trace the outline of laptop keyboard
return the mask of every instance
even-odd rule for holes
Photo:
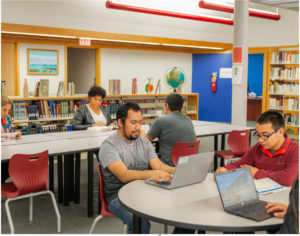
[[[233,210],[233,213],[240,215],[248,215],[256,213],[264,210],[265,211],[267,210],[265,209],[266,203],[264,202],[257,202],[259,203],[255,203],[248,205],[247,205],[241,208]]]
[[[167,181],[162,181],[160,182],[156,181],[157,184],[164,186],[168,186],[172,183],[171,182]]]

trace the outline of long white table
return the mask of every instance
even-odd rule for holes
[[[80,189],[80,152],[88,152],[88,216],[93,216],[93,153],[99,149],[103,141],[115,131],[101,132],[84,131],[67,132],[26,135],[18,139],[12,140],[7,139],[3,143],[7,143],[7,145],[3,145],[1,149],[1,161],[8,161],[13,155],[18,153],[27,154],[37,153],[48,150],[49,154],[49,186],[50,190],[54,191],[54,184],[53,180],[54,176],[53,161],[54,156],[58,158],[58,202],[64,202],[65,205],[69,205],[70,199],[75,201],[75,203],[79,203]],[[62,155],[64,155],[64,179],[63,176],[63,172]],[[74,153],[76,158],[75,161],[75,174],[74,171]],[[74,184],[74,177],[75,179],[75,187]]]
[[[283,221],[283,219],[273,217],[269,219],[259,222],[226,213],[223,209],[216,185],[213,181],[213,174],[209,173],[204,182],[180,188],[169,190],[147,184],[142,180],[134,181],[123,186],[119,192],[118,196],[122,206],[134,214],[134,233],[140,233],[140,219],[143,218],[169,225],[185,228],[202,230],[207,231],[234,232],[244,232],[270,230],[277,229]],[[289,189],[283,191],[266,195],[261,195],[260,199],[270,202],[279,202],[288,204]]]
[[[64,155],[64,165],[65,171],[64,186],[65,190],[64,199],[65,205],[69,205],[69,200],[72,195],[71,193],[75,191],[75,202],[79,203],[80,175],[80,152],[88,152],[88,216],[93,216],[93,153],[99,149],[103,141],[113,133],[117,131],[111,131],[99,132],[83,130],[83,131],[62,132],[30,135],[24,136],[19,139],[13,140],[6,140],[2,142],[1,157],[1,161],[8,161],[16,153],[28,154],[41,152],[45,150],[49,150],[49,157],[50,161],[49,172],[53,177],[53,157],[58,156],[59,190],[59,203],[62,199],[62,155]],[[252,129],[249,127],[244,127],[233,125],[220,123],[200,121],[193,121],[194,126],[197,137],[211,136],[215,137],[214,150],[218,150],[218,135],[222,134],[222,150],[225,146],[225,134],[230,133],[230,131],[237,129],[237,130]],[[73,190],[74,167],[74,153],[75,155],[75,190]],[[54,190],[53,178],[50,178],[49,188]],[[147,129],[147,125],[142,128]],[[215,160],[215,168],[216,166],[216,158]]]

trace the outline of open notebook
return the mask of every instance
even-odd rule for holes
[[[118,127],[106,126],[92,126],[94,127],[90,127],[86,130],[91,131],[95,131],[99,132],[104,131],[109,131],[118,129]]]
[[[279,191],[284,189],[284,186],[283,186],[279,184],[275,181],[269,178],[264,178],[260,179],[255,179],[254,181],[256,188],[256,189],[259,194],[263,194],[270,193],[275,191]]]

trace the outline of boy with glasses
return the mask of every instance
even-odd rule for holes
[[[267,111],[261,114],[256,123],[256,131],[254,134],[258,141],[240,160],[217,169],[217,173],[229,170],[248,166],[250,168],[252,176],[256,179],[266,178],[267,177],[272,179],[282,185],[287,186],[291,186],[299,171],[299,143],[290,139],[287,134],[284,133],[284,125],[285,125],[283,116],[279,112],[273,111]]]

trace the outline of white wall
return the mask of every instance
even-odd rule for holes
[[[176,66],[180,67],[185,71],[187,79],[185,84],[182,89],[182,93],[191,93],[192,59],[192,54],[186,53],[178,53],[154,51],[132,50],[110,49],[101,49],[101,85],[108,92],[109,90],[108,79],[121,79],[121,94],[131,94],[132,83],[132,79],[137,77],[138,94],[146,94],[145,86],[148,82],[147,78],[153,77],[154,81],[154,88],[156,86],[158,79],[161,79],[161,93],[168,93],[172,92],[172,89],[168,88],[163,80],[164,75],[168,68]]]
[[[233,43],[233,26],[162,16],[139,13],[109,9],[105,8],[105,4],[106,0],[64,0],[60,1],[54,0],[2,0],[2,22],[20,24],[77,29],[104,32],[119,33],[173,38],[215,42]],[[249,47],[295,45],[299,42],[299,12],[285,9],[278,9],[282,19],[278,21],[252,17],[249,18]],[[210,10],[200,9],[198,6],[199,0],[190,0],[186,1],[180,0],[117,0],[121,2],[139,4],[154,8],[163,8],[172,11],[183,11],[191,13],[225,17],[230,18],[230,14]],[[249,7],[254,7],[257,9],[275,11],[275,8],[268,6],[251,3],[249,3]]]
[[[54,95],[56,96],[58,88],[58,86],[60,81],[64,81],[65,73],[64,50],[64,46],[51,45],[37,44],[29,44],[21,43],[20,46],[20,71],[20,96],[23,96],[23,93],[24,79],[27,78],[29,92],[34,91],[36,83],[37,82],[41,79],[49,79],[49,95]],[[27,56],[27,49],[29,48],[38,49],[42,49],[59,50],[59,71],[58,75],[28,75],[27,64],[28,59]]]

